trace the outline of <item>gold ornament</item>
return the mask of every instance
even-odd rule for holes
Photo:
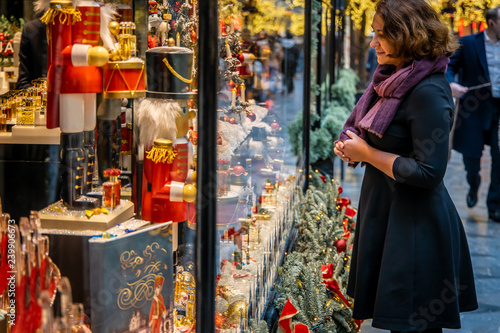
[[[119,30],[119,23],[116,21],[112,21],[108,24],[108,28],[111,34],[117,38],[118,38]]]
[[[247,318],[248,307],[248,303],[245,301],[241,300],[235,302],[230,305],[228,311],[227,320],[229,324],[234,324],[239,325],[240,323],[240,319],[243,318]]]
[[[183,191],[183,200],[189,203],[191,203],[195,201],[196,199],[196,195],[197,191],[195,186],[191,184],[188,184],[184,186]]]
[[[109,59],[112,61],[119,61],[120,59],[120,55],[118,50],[114,49],[115,50],[111,50],[110,53]]]
[[[105,65],[108,61],[109,57],[109,53],[108,52],[104,47],[100,46],[96,46],[91,48],[88,53],[88,60],[89,64],[94,66],[101,67]]]

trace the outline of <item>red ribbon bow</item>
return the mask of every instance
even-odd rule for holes
[[[291,302],[290,299],[288,299],[280,315],[278,322],[279,326],[284,333],[310,333],[308,326],[301,323],[298,323],[292,326],[292,317],[299,312]]]
[[[329,291],[331,291],[337,295],[341,300],[344,304],[345,306],[350,307],[349,303],[342,293],[341,294],[340,288],[337,282],[333,277],[334,271],[334,265],[330,263],[326,264],[328,265],[322,265],[321,270],[322,272],[323,282],[326,286]]]

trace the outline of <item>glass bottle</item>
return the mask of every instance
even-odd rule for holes
[[[136,36],[134,35],[136,26],[134,22],[120,22],[119,44],[120,56],[121,60],[127,60],[131,58],[136,56]]]
[[[25,126],[28,125],[34,125],[35,111],[34,100],[33,98],[29,96],[24,98],[23,101],[20,106],[17,107],[17,119],[16,124]]]
[[[103,206],[113,209],[120,204],[120,199],[121,181],[117,178],[121,174],[121,170],[117,169],[108,169],[104,171],[104,176],[111,178],[107,182],[103,183]]]
[[[11,93],[6,93],[8,94],[6,98],[5,99],[5,104],[4,102],[5,107],[4,109],[4,113],[6,116],[6,120],[8,120],[12,119],[12,97]]]
[[[6,122],[7,124],[7,119],[6,114],[2,113],[0,115],[0,133],[3,132],[7,132],[7,127]]]

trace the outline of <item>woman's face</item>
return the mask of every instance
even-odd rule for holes
[[[395,49],[393,44],[386,39],[383,32],[384,24],[385,24],[383,18],[379,14],[375,14],[372,25],[372,28],[374,32],[374,36],[371,42],[370,41],[370,46],[376,50],[378,63],[383,65],[388,64],[397,66],[402,62],[402,58],[395,58],[388,56],[394,53]]]

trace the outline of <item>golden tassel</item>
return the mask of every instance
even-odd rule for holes
[[[167,147],[156,147],[154,146],[150,151],[146,152],[147,154],[146,158],[156,163],[162,163],[166,162],[170,165],[178,154],[178,152],[174,150],[170,147],[166,148]]]
[[[70,8],[63,8],[59,9],[51,8],[44,14],[40,20],[47,25],[55,22],[56,19],[59,14],[59,22],[62,24],[67,24],[69,25],[81,21],[81,13],[78,9]],[[68,18],[69,15],[72,15],[71,23]]]

